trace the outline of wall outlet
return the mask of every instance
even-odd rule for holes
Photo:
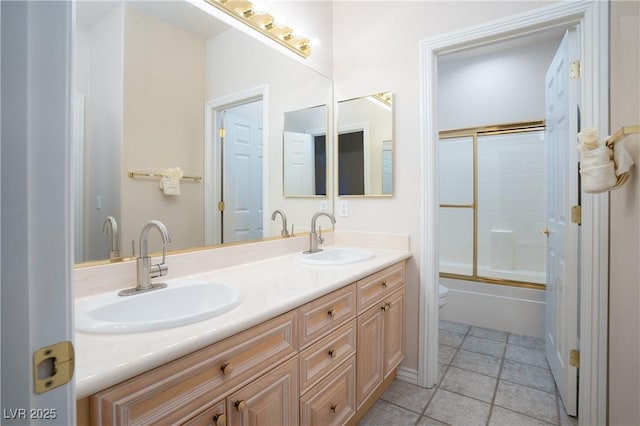
[[[348,200],[340,200],[339,203],[339,216],[344,217],[348,217],[349,215],[349,207]]]
[[[328,210],[328,204],[327,200],[321,200],[320,203],[320,211],[325,212],[329,211]]]

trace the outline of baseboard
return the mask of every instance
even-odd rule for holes
[[[406,367],[400,366],[397,370],[396,378],[401,381],[416,385],[418,384],[418,370],[412,369]]]

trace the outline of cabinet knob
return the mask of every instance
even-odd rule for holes
[[[337,351],[335,349],[331,349],[328,351],[328,355],[332,358],[335,358],[337,354]]]
[[[224,414],[215,414],[212,419],[213,423],[214,426],[226,426],[226,415]]]
[[[390,308],[391,304],[392,303],[386,302],[381,305],[381,309],[382,311],[386,311]]]
[[[336,403],[332,404],[330,407],[331,411],[335,413],[337,409],[338,404],[334,404]]]
[[[223,363],[220,368],[224,375],[230,375],[233,371],[234,368],[232,364],[230,363]]]
[[[329,317],[334,318],[335,316],[335,309],[333,308],[331,308],[327,313]]]
[[[244,400],[239,400],[234,403],[235,407],[238,412],[242,412],[247,409],[247,402]]]
[[[381,282],[381,284],[383,288],[387,288],[388,284],[386,280],[385,280]]]

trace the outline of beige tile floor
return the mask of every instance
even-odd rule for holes
[[[425,389],[396,379],[361,421],[360,426],[378,425],[401,426],[409,425],[512,426],[545,425],[577,426],[577,419],[567,416],[551,374],[545,357],[543,340],[490,329],[475,327],[448,321],[441,321],[439,325],[439,382],[433,389]]]

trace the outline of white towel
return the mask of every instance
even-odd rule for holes
[[[180,181],[183,176],[183,170],[179,167],[172,168],[164,169],[160,183],[160,187],[166,195],[180,195]]]
[[[633,158],[626,149],[623,143],[619,142],[614,145],[613,154],[616,167],[615,172],[617,176],[621,176],[626,173],[629,173],[630,168],[635,164]]]
[[[577,135],[580,142],[578,149],[583,152],[598,148],[600,145],[597,129],[593,128],[586,128],[581,131]]]
[[[611,190],[617,182],[613,160],[607,163],[607,164],[589,167],[585,168],[581,166],[580,171],[582,179],[582,188],[587,193],[599,193]]]
[[[610,149],[606,146],[602,146],[586,151],[582,151],[581,156],[581,168],[588,168],[598,166],[602,166],[607,164],[611,161],[612,157],[612,153]]]
[[[599,193],[611,190],[617,183],[617,179],[613,157],[613,151],[604,142],[599,140],[598,131],[594,128],[584,128],[578,135],[579,142],[578,149],[581,153],[580,168],[582,187],[586,193]]]

